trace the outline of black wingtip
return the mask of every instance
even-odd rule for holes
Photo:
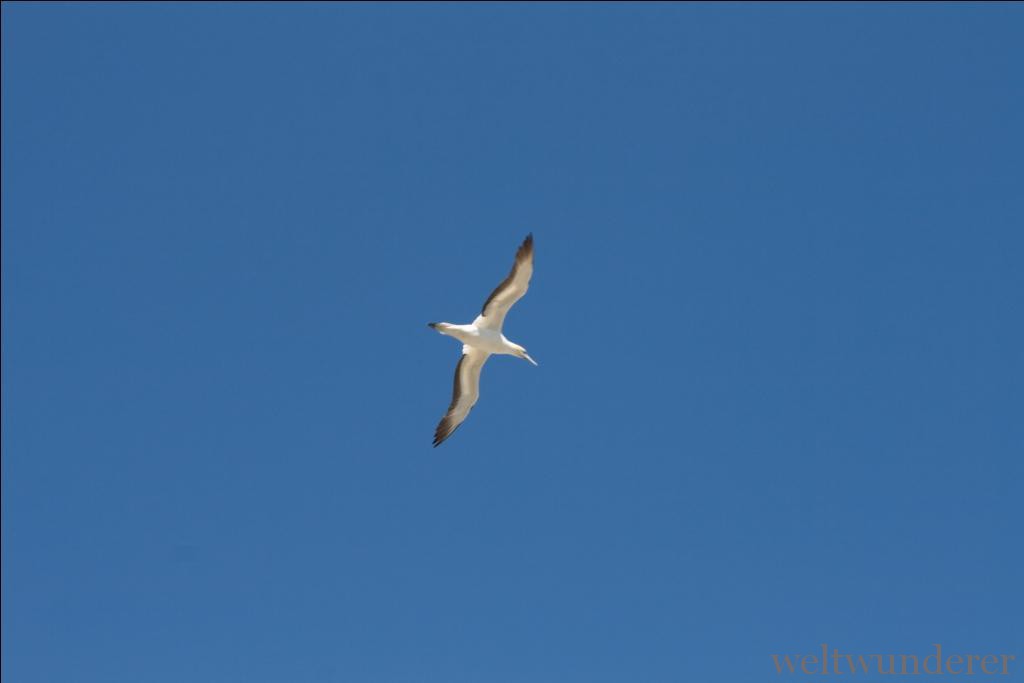
[[[433,322],[429,322],[431,323],[427,323],[427,326],[432,329],[436,329],[437,323]]]
[[[527,235],[517,252],[517,260],[526,256],[532,255],[534,246],[533,243],[533,237],[532,232]]]

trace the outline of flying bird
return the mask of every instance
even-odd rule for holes
[[[530,233],[518,249],[511,272],[497,287],[485,301],[481,313],[471,324],[461,325],[442,322],[428,323],[429,327],[444,335],[453,337],[463,343],[462,354],[455,371],[453,395],[450,406],[436,428],[433,443],[434,448],[446,440],[462,423],[478,400],[480,375],[483,365],[492,354],[513,355],[538,365],[527,353],[525,348],[506,339],[502,332],[503,321],[509,310],[527,291],[533,270],[533,237]]]

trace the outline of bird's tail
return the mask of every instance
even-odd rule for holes
[[[452,326],[448,323],[440,322],[431,322],[427,323],[428,327],[437,331],[442,334],[448,334],[448,329]]]

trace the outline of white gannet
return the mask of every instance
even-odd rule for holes
[[[461,325],[446,323],[427,323],[430,327],[442,334],[454,337],[463,343],[462,355],[455,371],[453,397],[447,412],[437,426],[432,446],[437,447],[450,436],[466,418],[479,397],[479,380],[482,367],[491,354],[515,355],[537,365],[522,346],[511,342],[502,334],[502,326],[507,312],[527,291],[533,270],[533,239],[530,233],[517,251],[513,267],[507,278],[495,289],[484,303],[481,314],[471,324]]]

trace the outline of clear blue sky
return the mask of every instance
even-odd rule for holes
[[[1024,408],[1024,6],[362,5],[3,5],[3,46],[3,674],[5,681],[488,683],[779,681],[769,655],[818,651],[823,642],[847,652],[1015,652],[1024,671],[1023,502]],[[509,316],[505,330],[541,363],[495,357],[485,369],[479,406],[451,440],[432,450],[432,430],[447,406],[459,346],[426,328],[427,321],[469,322],[530,230],[537,240],[533,287]]]

